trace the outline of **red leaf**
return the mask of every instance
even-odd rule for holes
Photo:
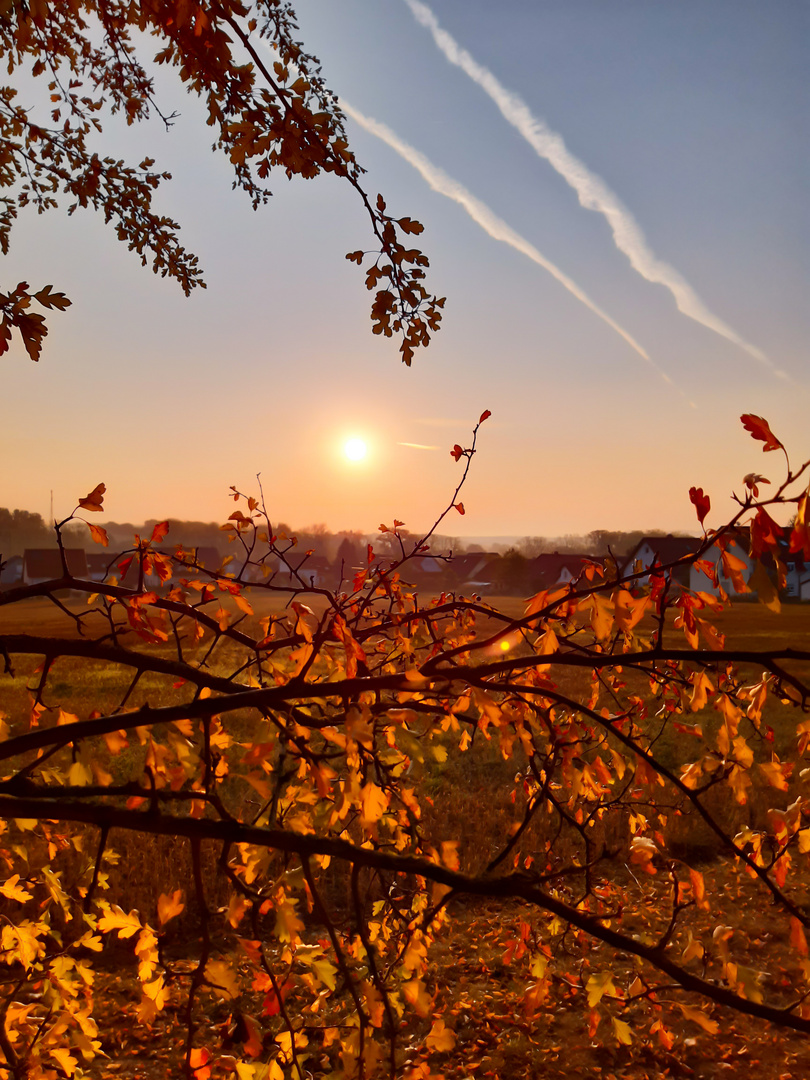
[[[464,452],[462,448],[459,444],[455,444],[449,453],[453,456],[456,461],[459,461]]]
[[[88,511],[98,512],[102,511],[103,497],[107,487],[102,483],[96,486],[88,495],[83,498],[79,499],[79,506]]]
[[[487,409],[481,415],[479,419],[479,424],[484,422],[486,420],[491,416],[491,411]]]
[[[696,509],[698,519],[701,526],[705,518],[710,510],[711,506],[709,495],[705,495],[702,488],[691,487],[689,490],[689,497]]]
[[[780,539],[784,530],[773,520],[764,508],[760,507],[750,525],[751,533],[751,553],[754,558],[758,559],[767,552],[778,552]]]
[[[749,431],[752,437],[756,440],[764,442],[763,452],[783,449],[783,445],[773,434],[767,422],[764,418],[751,414],[743,414],[740,418],[745,429]]]
[[[455,504],[455,508],[461,515],[465,515],[465,509],[464,504],[462,502]]]
[[[160,542],[167,534],[169,530],[168,521],[164,521],[155,525],[155,526],[152,532],[151,542]]]

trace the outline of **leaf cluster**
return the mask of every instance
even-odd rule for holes
[[[155,115],[169,128],[175,116],[161,112],[152,75],[141,58],[145,36],[156,41],[153,63],[173,67],[187,91],[201,97],[214,135],[213,149],[226,156],[234,169],[234,186],[246,192],[255,209],[270,200],[269,178],[274,171],[307,179],[330,172],[352,185],[365,207],[379,250],[366,283],[376,291],[372,308],[373,332],[402,337],[402,358],[409,365],[415,348],[426,344],[439,325],[443,303],[423,286],[426,255],[401,243],[401,236],[422,232],[420,223],[387,215],[383,198],[372,203],[361,184],[362,171],[349,147],[338,102],[323,80],[319,63],[296,39],[297,27],[292,6],[279,0],[225,0],[213,5],[186,0],[82,0],[61,4],[40,0],[9,0],[0,19],[0,51],[6,59],[10,83],[0,89],[0,250],[7,254],[12,225],[22,207],[33,206],[41,213],[64,203],[69,214],[82,207],[98,210],[123,242],[157,273],[175,279],[186,294],[204,284],[197,258],[179,242],[177,222],[153,209],[154,192],[171,174],[155,170],[152,157],[133,165],[98,153],[94,147],[111,115],[121,115],[128,125]],[[36,83],[47,85],[49,115],[36,120],[28,103],[20,103],[13,81],[17,71],[30,71]],[[40,316],[21,314],[13,294],[3,308],[18,307],[7,325],[17,325],[31,358],[37,359],[44,330]]]

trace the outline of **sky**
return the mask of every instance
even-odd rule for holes
[[[2,359],[1,505],[49,514],[66,515],[99,481],[107,484],[104,519],[120,521],[167,517],[224,521],[234,508],[228,488],[255,493],[258,473],[274,520],[369,531],[396,518],[422,531],[448,506],[461,468],[449,453],[489,408],[463,498],[466,514],[450,513],[440,531],[461,537],[559,535],[601,528],[697,530],[689,486],[702,486],[712,499],[711,527],[733,512],[730,494],[751,470],[780,481],[785,461],[752,441],[738,420],[741,413],[764,415],[797,464],[810,456],[810,302],[809,122],[810,6],[790,0],[683,0],[665,5],[638,0],[432,0],[298,0],[301,36],[347,111],[347,130],[371,194],[383,193],[392,212],[421,220],[431,289],[447,297],[443,328],[406,369],[393,342],[372,336],[363,275],[344,253],[372,245],[356,193],[334,176],[306,182],[276,177],[272,204],[255,212],[232,186],[228,163],[213,154],[200,105],[163,71],[158,95],[164,111],[181,114],[168,134],[155,122],[132,130],[109,123],[103,149],[136,161],[148,153],[175,176],[160,192],[158,207],[182,223],[182,239],[200,258],[209,288],[186,299],[175,283],[154,277],[93,213],[22,213],[6,261],[5,286],[51,283],[74,301],[67,314],[51,313],[42,360],[33,365],[18,345]],[[353,462],[342,450],[350,437],[366,441],[366,458]]]

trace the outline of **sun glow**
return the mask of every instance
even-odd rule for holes
[[[368,448],[366,442],[359,438],[351,438],[346,441],[343,448],[345,456],[352,461],[360,461],[366,457]]]

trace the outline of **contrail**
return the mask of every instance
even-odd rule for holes
[[[431,445],[421,444],[410,442],[399,442],[398,445],[405,447],[412,448],[420,450],[435,451],[440,449],[440,447]]]
[[[706,307],[689,284],[676,269],[657,258],[648,246],[644,234],[630,212],[604,182],[567,149],[562,137],[533,115],[523,99],[505,88],[490,71],[481,65],[442,28],[430,8],[420,0],[404,0],[416,20],[430,31],[435,43],[449,62],[459,67],[488,94],[506,119],[523,137],[542,159],[546,160],[575,191],[582,206],[604,215],[610,226],[616,247],[626,255],[634,269],[648,281],[664,285],[672,294],[681,313],[710,329],[742,349],[781,378],[788,378],[760,349],[746,341]]]
[[[402,140],[384,124],[366,116],[341,97],[339,102],[342,110],[368,132],[381,139],[419,172],[433,190],[459,203],[476,223],[492,238],[503,242],[525,255],[552,275],[560,284],[617,333],[646,361],[651,365],[668,384],[673,385],[671,378],[655,364],[640,344],[605,312],[595,304],[579,286],[554,264],[547,259],[527,240],[518,234],[488,207],[414,148]]]

